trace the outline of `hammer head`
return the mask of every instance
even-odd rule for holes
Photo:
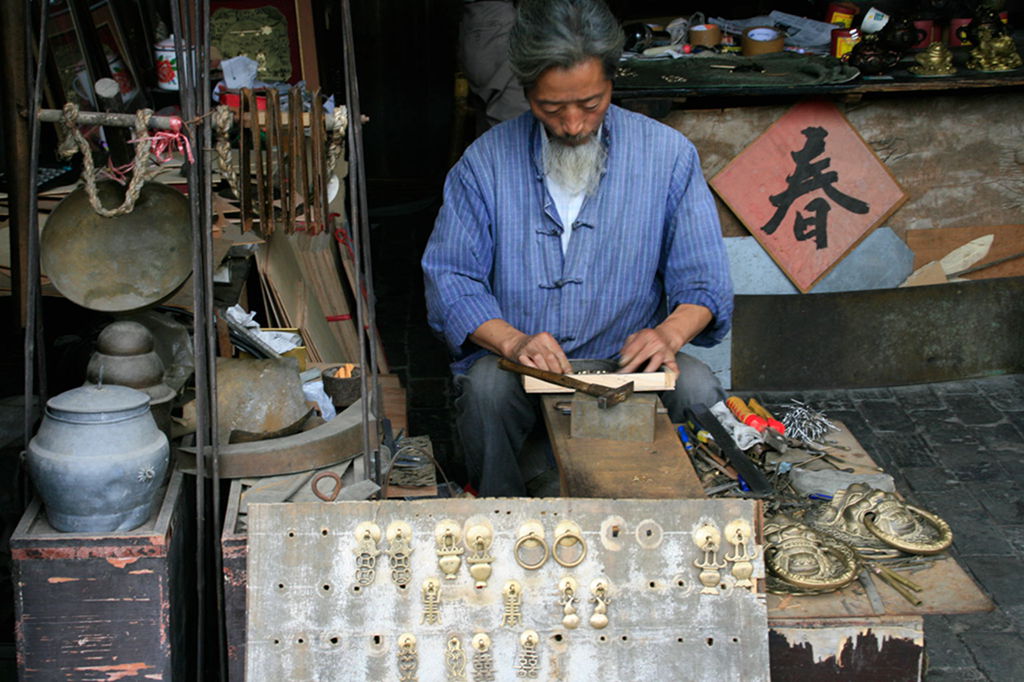
[[[634,383],[632,381],[615,388],[609,388],[597,396],[597,402],[599,407],[604,409],[620,403],[624,401],[632,395],[634,391]]]

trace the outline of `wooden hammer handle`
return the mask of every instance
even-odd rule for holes
[[[498,364],[501,369],[524,375],[531,376],[553,384],[580,391],[598,397],[605,395],[614,389],[605,386],[584,382],[573,377],[523,365],[501,357]]]

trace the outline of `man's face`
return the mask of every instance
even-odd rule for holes
[[[533,114],[544,124],[552,141],[570,146],[582,144],[599,129],[611,100],[612,82],[606,78],[600,59],[592,58],[569,68],[552,67],[543,72],[534,85],[526,93]]]

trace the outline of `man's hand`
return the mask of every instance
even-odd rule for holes
[[[558,373],[571,373],[572,368],[563,350],[553,336],[545,331],[534,335],[522,334],[507,345],[507,350],[502,353],[506,358],[527,366]]]
[[[496,318],[482,323],[469,338],[475,343],[514,362],[543,370],[560,373],[572,372],[572,368],[561,346],[551,334],[546,332],[531,335],[525,334],[503,320]]]
[[[629,373],[639,370],[645,372],[658,371],[663,365],[674,372],[679,372],[675,354],[706,327],[712,320],[712,315],[709,309],[703,306],[691,304],[679,304],[663,322],[653,329],[647,328],[630,335],[626,340],[620,352],[620,373]]]
[[[674,372],[678,372],[678,367],[676,361],[676,346],[674,342],[664,330],[647,328],[630,335],[626,340],[620,354],[620,373],[628,373],[636,371],[650,372],[657,371],[664,365]]]

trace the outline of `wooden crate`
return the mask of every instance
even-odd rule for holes
[[[194,639],[188,625],[195,611],[194,544],[181,472],[174,472],[164,492],[163,501],[144,525],[130,532],[104,534],[58,532],[50,526],[38,497],[26,510],[10,541],[15,592],[17,654],[21,681],[71,679],[80,680],[144,679],[177,680],[194,679],[194,656],[187,656]]]

